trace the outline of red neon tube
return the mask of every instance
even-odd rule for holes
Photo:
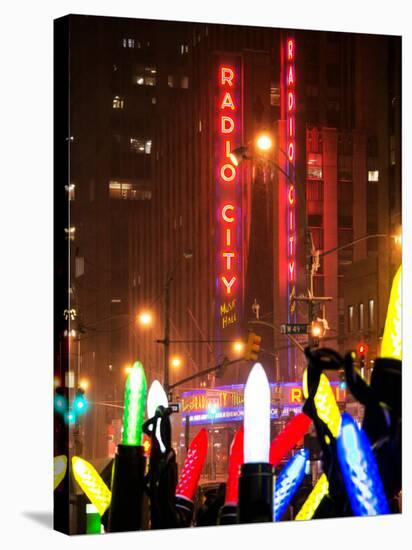
[[[271,442],[270,451],[270,462],[273,466],[277,466],[281,461],[303,437],[309,428],[312,421],[305,413],[300,413],[288,422],[288,423],[282,432]]]
[[[244,454],[243,450],[244,440],[244,432],[243,427],[236,432],[232,441],[230,449],[230,453],[228,471],[228,475],[226,488],[225,505],[230,504],[237,505],[238,499],[238,484],[240,469],[244,460],[243,456]]]
[[[206,429],[201,429],[191,442],[181,473],[176,489],[176,496],[182,497],[191,501],[193,501],[194,496],[198,483],[203,466],[206,459],[208,447],[208,435]]]

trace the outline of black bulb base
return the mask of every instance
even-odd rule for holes
[[[239,479],[238,521],[238,523],[248,523],[269,522],[273,522],[273,467],[268,463],[246,463],[241,466],[241,471]]]

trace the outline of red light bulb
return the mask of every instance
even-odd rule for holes
[[[273,466],[277,466],[281,461],[293,448],[297,443],[306,433],[312,421],[305,413],[300,413],[288,422],[288,423],[282,432],[271,442],[270,451],[270,462]]]
[[[192,501],[195,493],[203,466],[206,459],[208,447],[208,435],[206,429],[201,429],[191,442],[188,451],[176,489],[176,496],[182,497]]]
[[[243,427],[236,432],[232,441],[230,449],[230,453],[228,471],[228,475],[226,488],[225,505],[229,504],[236,505],[238,501],[238,482],[240,471],[244,456],[243,450],[244,440],[244,433]]]

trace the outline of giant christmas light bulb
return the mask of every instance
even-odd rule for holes
[[[67,467],[67,457],[64,455],[60,455],[55,457],[54,458],[54,490],[56,489],[64,478],[66,473]]]
[[[168,399],[163,387],[158,380],[154,380],[151,385],[148,392],[147,401],[147,412],[148,418],[153,418],[155,415],[157,407],[162,406],[166,408],[168,407]],[[165,447],[161,438],[160,429],[160,423],[158,420],[156,430],[156,437],[160,447],[161,452],[165,452]]]
[[[275,481],[274,486],[273,511],[273,521],[279,521],[283,515],[292,498],[303,479],[305,474],[305,468],[306,462],[309,458],[309,452],[305,449],[301,449],[296,455],[292,457],[282,470],[280,474]]]
[[[341,416],[332,388],[326,375],[322,373],[320,379],[319,384],[314,399],[316,410],[319,418],[325,422],[334,437],[337,438],[340,430],[341,422]],[[308,397],[307,372],[305,369],[303,377],[303,392],[306,399]]]
[[[322,500],[329,492],[329,483],[326,474],[322,474],[296,516],[294,520],[311,520],[319,505]]]
[[[358,428],[354,419],[345,412],[342,416],[342,424],[340,436],[337,440],[337,454],[344,482],[353,512],[357,516],[367,516],[385,514],[389,513],[388,505],[374,454],[366,435],[363,430]]]
[[[111,498],[111,492],[98,473],[92,465],[80,457],[72,456],[72,462],[73,472],[75,479],[79,485],[91,502],[96,508],[101,516],[102,516],[110,504]]]
[[[142,443],[142,428],[147,388],[145,373],[141,362],[135,362],[130,371],[127,378],[125,387],[124,404],[123,425],[122,444],[127,445],[140,446]]]
[[[194,496],[198,483],[203,466],[206,459],[208,447],[208,435],[206,429],[201,429],[190,444],[176,489],[176,496],[181,497],[188,500],[193,501]]]
[[[300,413],[288,422],[288,423],[282,432],[280,432],[276,438],[271,442],[269,459],[272,466],[277,466],[281,461],[305,435],[312,421],[305,413]]]
[[[248,377],[244,392],[244,463],[269,463],[270,430],[270,386],[265,371],[260,363],[256,363],[253,367]]]
[[[227,484],[226,485],[225,504],[231,504],[236,505],[238,500],[238,490],[240,469],[243,462],[243,458],[244,452],[243,448],[244,442],[244,432],[242,427],[241,429],[237,431],[233,439],[230,449]]]
[[[402,272],[402,266],[400,266],[393,280],[388,307],[380,353],[381,357],[392,358],[402,360],[402,302],[401,298]]]

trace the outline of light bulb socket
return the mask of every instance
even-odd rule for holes
[[[194,508],[194,503],[190,500],[180,495],[176,495],[175,500],[175,508],[178,513],[180,519],[179,523],[179,527],[189,527],[192,523]]]
[[[241,466],[241,470],[239,478],[238,519],[238,523],[247,523],[272,522],[273,512],[273,469],[271,464],[267,463],[246,463]]]
[[[233,504],[224,504],[220,510],[218,518],[218,525],[232,525],[238,523],[238,518],[237,505]]]
[[[144,450],[144,446],[131,446],[119,444],[117,450],[114,460],[112,478],[112,495],[109,513],[108,532],[116,532],[140,530],[142,527],[142,516],[144,485],[145,463]]]

